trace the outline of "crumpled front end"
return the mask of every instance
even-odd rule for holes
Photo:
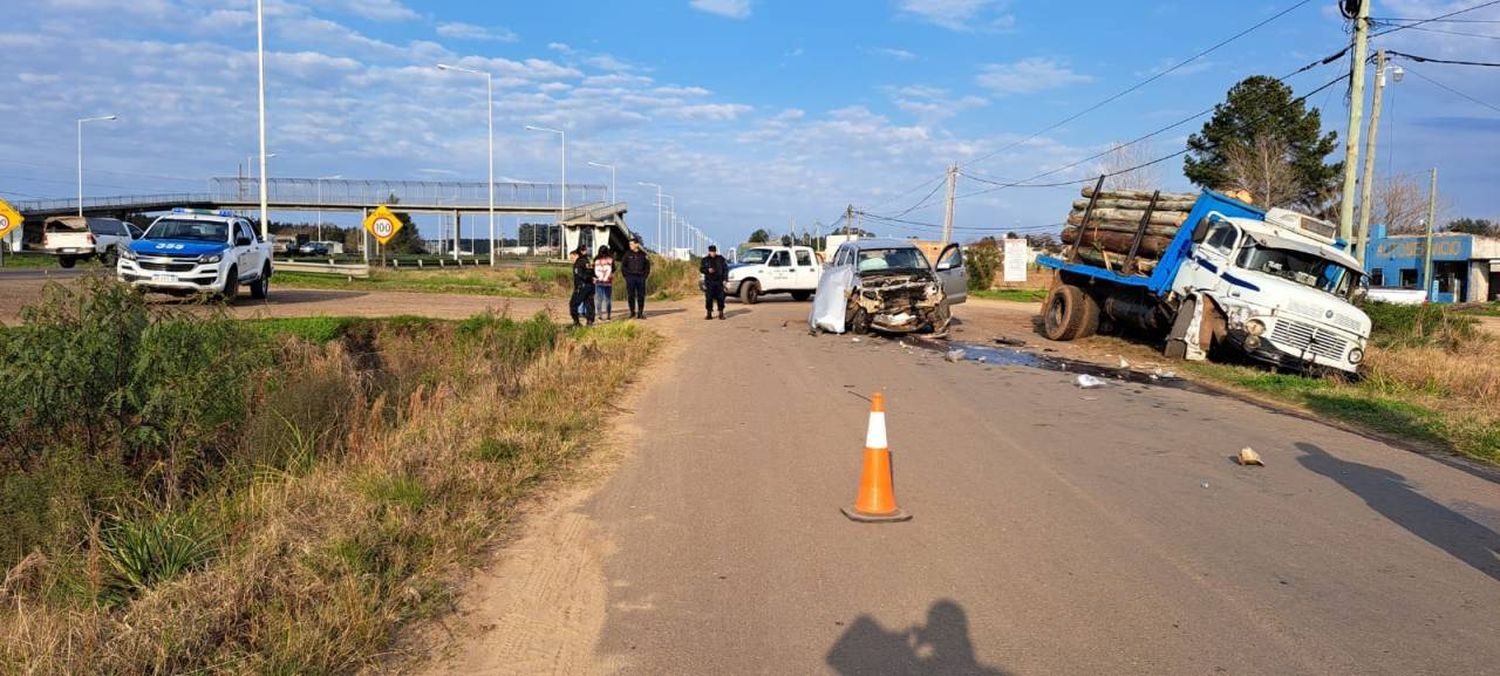
[[[917,273],[896,273],[881,275],[871,275],[867,273],[861,275],[858,286],[850,299],[851,317],[862,317],[872,328],[886,332],[905,333],[931,328],[938,330],[945,329],[947,323],[943,309],[944,294],[942,287],[932,275]]]

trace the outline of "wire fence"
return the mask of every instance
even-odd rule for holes
[[[488,182],[424,181],[293,178],[272,178],[267,181],[269,203],[280,205],[347,207],[386,204],[437,209],[449,208],[466,209],[486,208],[489,203]],[[560,206],[564,192],[559,184],[537,183],[496,182],[494,200],[497,206],[542,209]],[[257,178],[228,177],[211,179],[212,201],[222,204],[246,204],[258,202],[260,185]],[[567,205],[574,206],[602,202],[608,198],[608,186],[589,184],[569,184],[566,191]]]

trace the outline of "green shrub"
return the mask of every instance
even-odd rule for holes
[[[100,534],[102,550],[111,568],[111,576],[102,593],[102,600],[113,605],[118,605],[159,583],[165,582],[206,565],[216,553],[211,529],[197,513],[164,511],[133,517],[116,517],[106,524]]]
[[[1474,318],[1455,312],[1442,304],[1402,305],[1379,302],[1365,302],[1361,307],[1372,320],[1372,341],[1376,346],[1384,348],[1402,348],[1432,346],[1450,348],[1457,347],[1478,337],[1477,322]]]
[[[985,239],[969,247],[966,253],[965,263],[968,270],[968,290],[973,291],[989,290],[992,286],[995,275],[1000,269],[1004,257],[999,247],[993,239]]]

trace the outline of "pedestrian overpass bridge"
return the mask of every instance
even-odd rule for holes
[[[464,217],[487,216],[490,211],[489,183],[468,181],[425,181],[293,178],[270,178],[266,183],[270,211],[341,211],[366,213],[383,204],[398,212],[452,215],[457,225]],[[571,251],[581,243],[589,243],[591,251],[606,243],[617,249],[625,246],[632,234],[625,221],[628,204],[611,201],[607,186],[591,184],[570,184],[565,192],[559,184],[499,182],[494,184],[494,211],[497,215],[552,216],[564,226],[564,248]],[[84,198],[81,211],[87,216],[120,216],[167,211],[176,207],[247,210],[259,209],[260,180],[253,177],[211,178],[209,191],[200,193],[166,193]],[[75,198],[16,201],[13,205],[29,223],[39,223],[47,217],[79,214],[79,201]],[[568,207],[562,210],[564,191]]]

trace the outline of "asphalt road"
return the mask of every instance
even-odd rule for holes
[[[621,424],[635,431],[626,461],[581,511],[602,533],[608,609],[594,649],[598,669],[633,674],[974,674],[1029,673],[1473,674],[1500,672],[1500,491],[1491,480],[1434,459],[1236,400],[1161,387],[1116,385],[1083,392],[1066,373],[943,361],[940,355],[877,341],[806,334],[805,305],[766,304],[713,323],[684,312],[672,322],[678,349],[661,361]],[[885,391],[899,503],[916,517],[904,524],[869,525],[850,523],[838,511],[854,497],[869,405],[859,396]],[[1229,459],[1244,445],[1260,451],[1268,466],[1242,468]]]

